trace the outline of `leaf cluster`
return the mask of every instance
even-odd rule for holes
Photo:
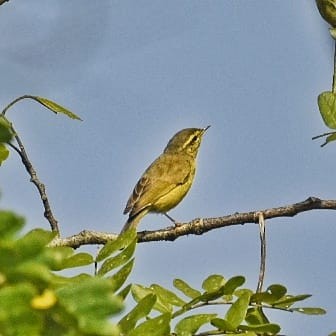
[[[277,335],[281,329],[279,325],[271,322],[264,312],[264,308],[273,309],[278,309],[289,312],[298,312],[313,315],[325,314],[324,310],[320,308],[294,307],[295,303],[307,299],[311,295],[287,295],[287,290],[284,286],[276,284],[269,286],[265,292],[256,293],[249,289],[241,288],[245,281],[244,276],[236,276],[226,280],[222,275],[215,274],[209,276],[203,281],[201,290],[195,289],[182,279],[175,279],[173,284],[178,293],[156,284],[147,287],[137,284],[132,285],[131,290],[132,295],[137,304],[118,324],[125,335],[139,336],[150,335],[171,335],[170,325],[175,324],[173,336],[194,336],[202,328],[202,335],[217,335],[222,334],[255,336],[256,335]],[[219,313],[208,313],[210,306],[216,306]],[[205,311],[197,314],[191,313],[195,309]]]
[[[85,335],[120,335],[118,326],[110,321],[111,317],[120,313],[123,307],[123,298],[115,293],[127,277],[130,261],[117,273],[109,277],[94,276],[84,273],[71,277],[61,275],[58,271],[85,265],[93,264],[94,260],[90,254],[84,253],[75,253],[73,249],[68,247],[47,247],[56,234],[40,229],[36,229],[20,236],[20,231],[25,223],[23,218],[9,211],[0,211],[0,335],[19,335]],[[135,232],[132,237],[124,237],[122,254],[133,249],[127,245],[130,240],[134,242]],[[117,255],[116,259],[128,260]]]

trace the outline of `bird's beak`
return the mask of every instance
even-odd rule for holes
[[[202,134],[203,134],[209,129],[211,125],[206,126],[208,127],[203,128]]]

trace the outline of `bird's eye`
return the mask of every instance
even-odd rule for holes
[[[198,138],[199,137],[195,135],[195,137],[194,135],[191,141],[192,142],[196,142]]]

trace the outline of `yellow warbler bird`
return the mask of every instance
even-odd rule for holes
[[[203,128],[190,128],[184,129],[175,134],[170,140],[162,153],[145,171],[135,186],[124,210],[124,214],[129,213],[129,217],[121,231],[122,233],[131,227],[136,227],[140,220],[148,213],[162,213],[175,223],[175,221],[166,213],[171,209],[181,202],[191,187],[195,175],[197,154],[201,143],[203,134],[210,126]]]

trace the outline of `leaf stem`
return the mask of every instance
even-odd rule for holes
[[[24,95],[22,96],[21,96],[15,99],[6,106],[1,113],[3,117],[6,113],[8,109],[21,100],[29,98],[31,98],[34,96],[30,95]]]

